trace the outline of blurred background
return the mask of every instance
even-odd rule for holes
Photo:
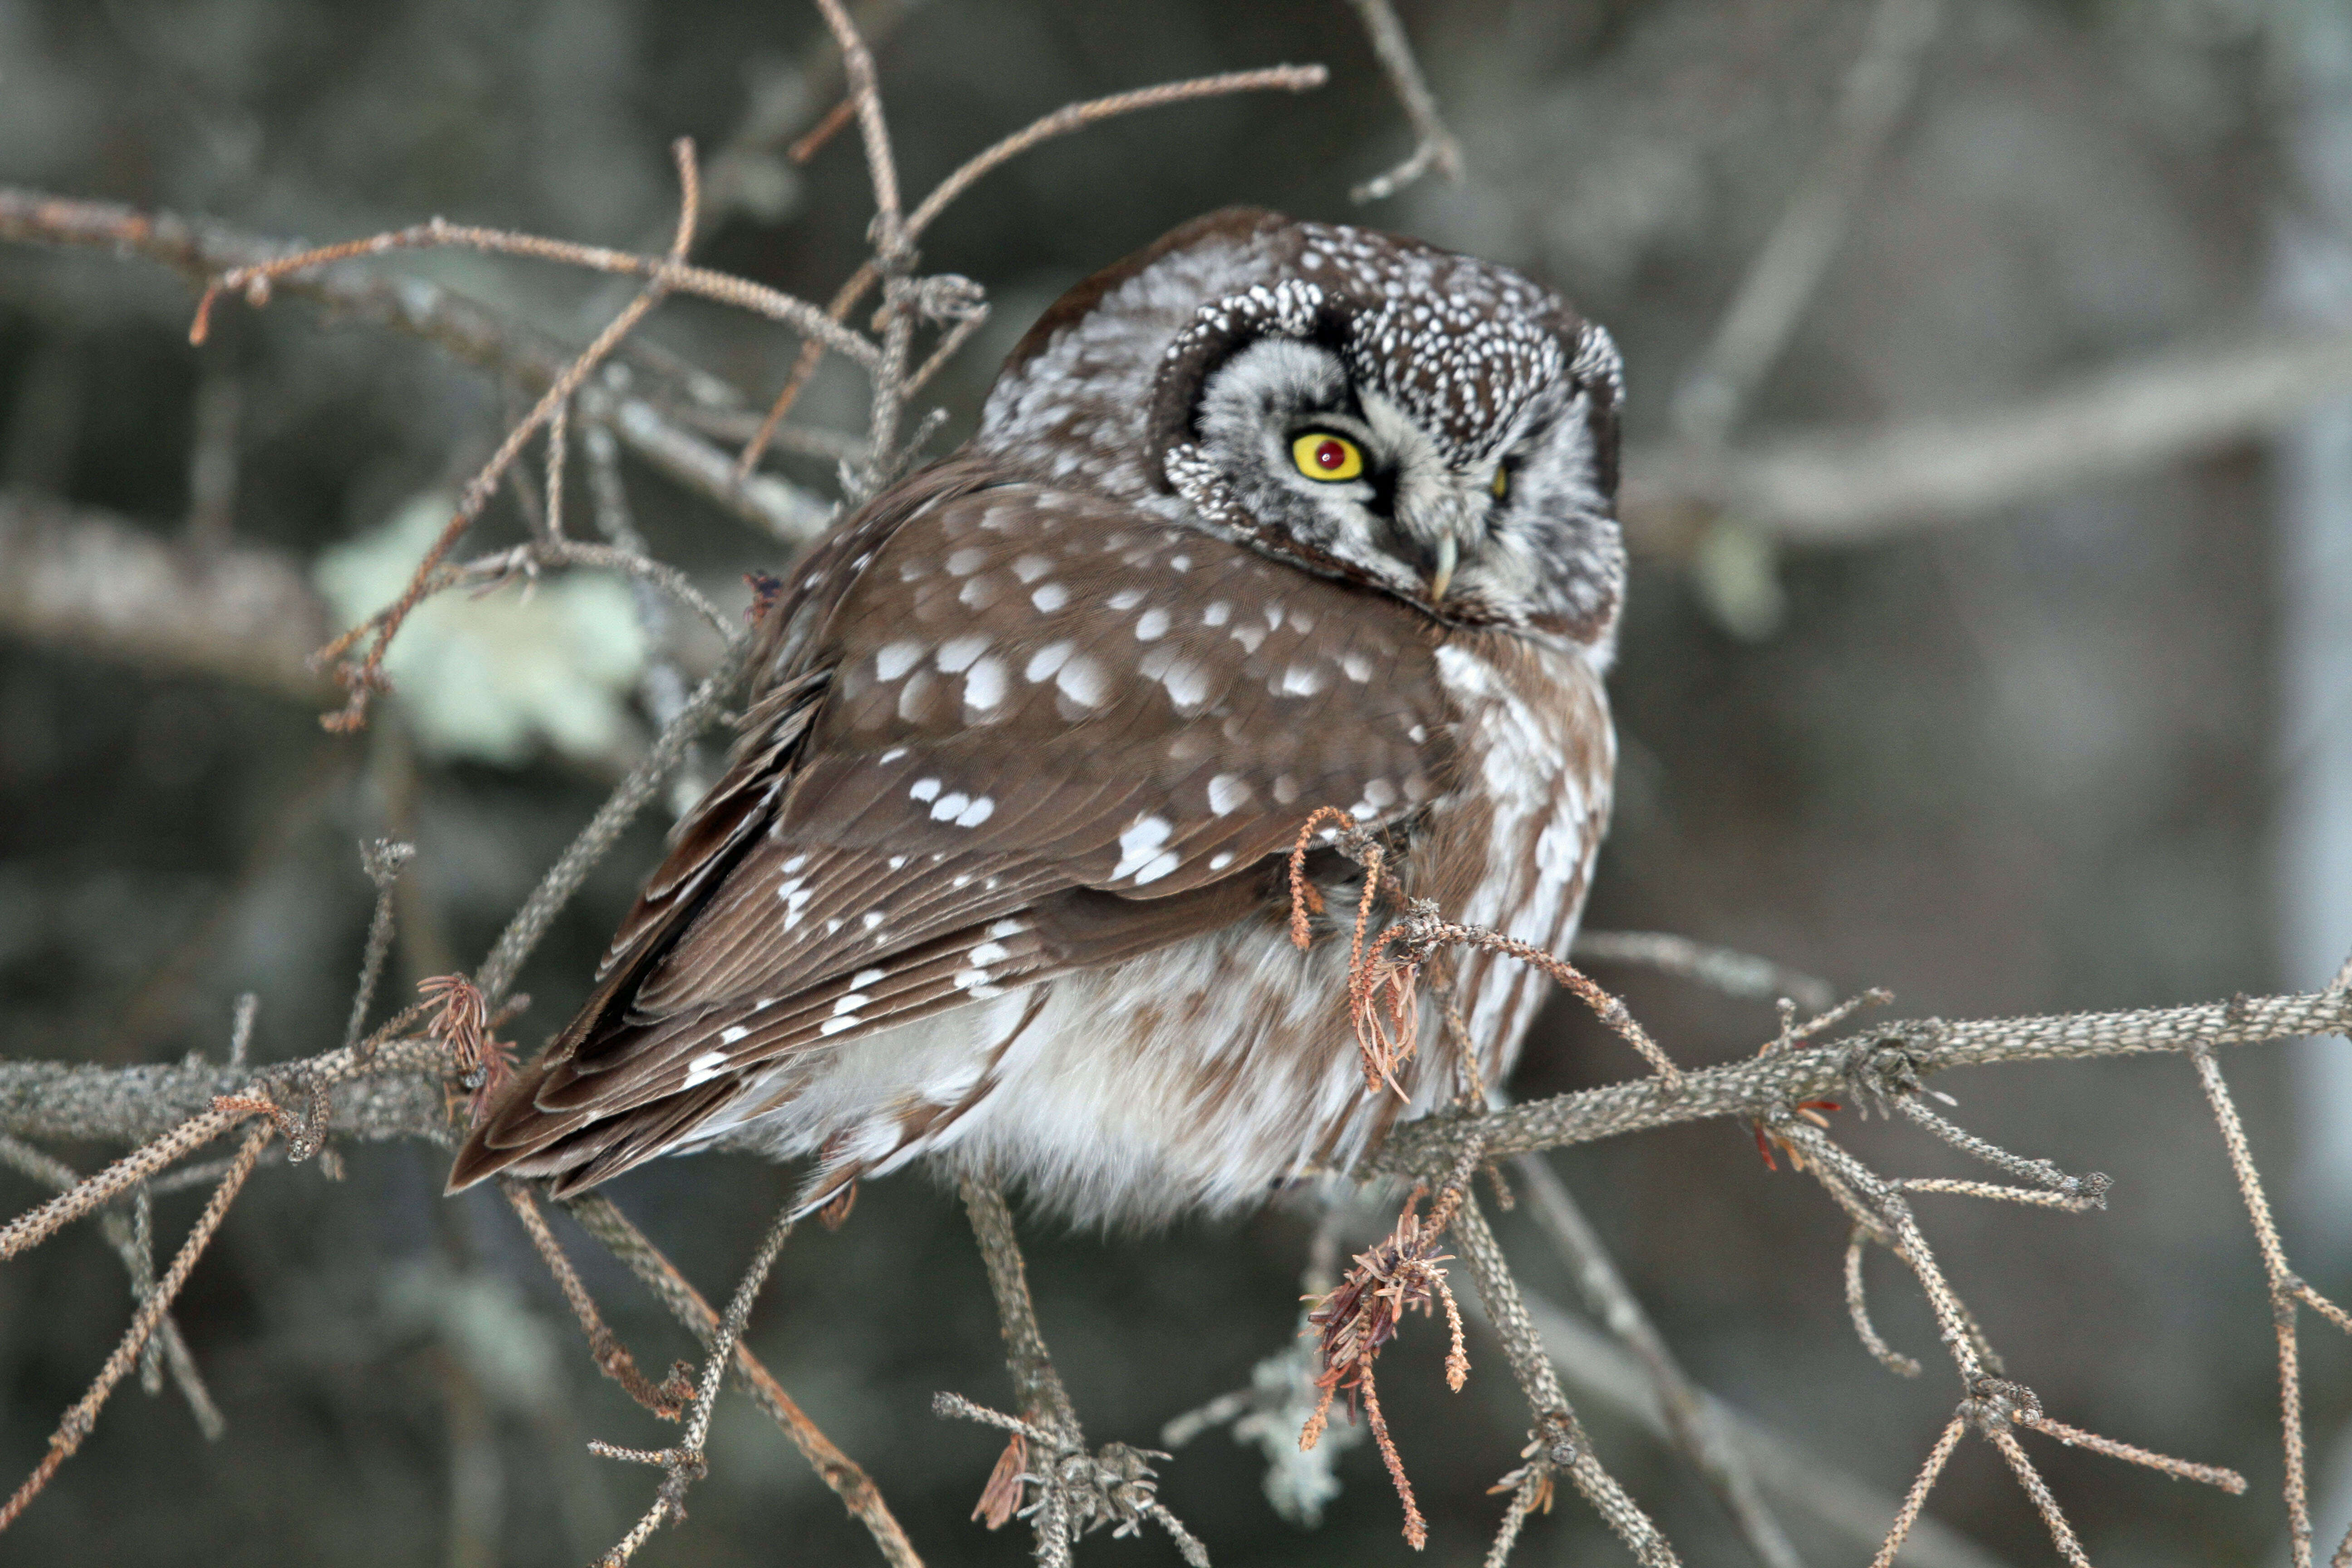
[[[1400,7],[1465,165],[1365,208],[1347,193],[1412,152],[1414,137],[1349,5],[1203,0],[935,0],[865,6],[908,190],[1063,102],[1197,73],[1318,59],[1323,90],[1181,106],[1054,142],[992,176],[931,231],[923,262],[985,283],[994,316],[930,394],[961,440],[1003,351],[1061,289],[1192,215],[1237,201],[1402,230],[1525,268],[1614,331],[1629,367],[1627,516],[1637,563],[1614,692],[1624,756],[1619,813],[1586,923],[1720,942],[1942,1016],[2164,1005],[2322,984],[2352,948],[2352,19],[2336,0],[1407,0]],[[339,1039],[371,902],[355,840],[414,839],[394,981],[467,968],[648,737],[670,682],[713,657],[689,626],[644,650],[624,588],[583,576],[454,605],[365,733],[329,735],[301,651],[391,597],[453,490],[529,403],[519,384],[299,299],[225,309],[195,351],[184,281],[136,258],[0,244],[0,1056],[130,1064],[225,1050],[233,997],[259,994],[258,1058],[308,1056]],[[0,184],[206,216],[263,238],[338,240],[431,216],[657,249],[675,211],[668,140],[693,135],[714,174],[698,257],[819,300],[857,263],[870,205],[855,136],[785,155],[839,98],[838,59],[808,8],[730,0],[0,1]],[[178,1309],[228,1425],[208,1444],[177,1399],[121,1393],[0,1554],[55,1563],[577,1564],[602,1552],[650,1499],[650,1473],[587,1458],[583,1442],[667,1440],[607,1382],[496,1194],[440,1200],[441,1151],[401,1143],[257,1177]],[[2243,1500],[2034,1444],[2098,1562],[2283,1564],[2274,1350],[2254,1247],[2189,1067],[2165,1058],[1953,1074],[1963,1121],[2012,1147],[2116,1177],[2111,1210],[2090,1217],[1922,1201],[1943,1260],[2020,1377],[2063,1420],[2250,1476]],[[1555,1161],[1696,1379],[1892,1503],[1954,1399],[1918,1293],[1873,1260],[1880,1327],[1930,1370],[1903,1383],[1858,1346],[1840,1299],[1843,1220],[1808,1179],[1764,1168],[1745,1129],[1713,1123],[1574,1151]],[[870,1187],[845,1229],[793,1238],[752,1342],[815,1420],[873,1475],[929,1563],[1025,1561],[1029,1537],[965,1521],[999,1445],[929,1414],[934,1390],[1010,1400],[982,1269],[953,1198],[912,1175]],[[1289,1342],[1309,1221],[1280,1212],[1154,1237],[1029,1236],[1044,1323],[1092,1436],[1145,1442]],[[2341,1300],[2352,1279],[2352,1060],[2340,1039],[2227,1058],[2301,1273]],[[0,1270],[0,1481],[30,1468],[129,1318],[123,1273],[84,1226]],[[1442,1388],[1442,1330],[1415,1322],[1381,1363],[1383,1398],[1444,1563],[1484,1552],[1527,1415],[1491,1337],[1463,1394]],[[710,1476],[644,1562],[871,1563],[872,1544],[761,1415],[722,1403]],[[1341,1456],[1342,1494],[1309,1532],[1268,1507],[1261,1452],[1212,1431],[1167,1468],[1164,1496],[1225,1564],[1406,1562],[1396,1506],[1368,1446]],[[789,1173],[716,1155],[634,1172],[612,1194],[714,1296],[740,1269]],[[784,381],[796,341],[744,315],[679,301],[647,328],[629,373],[661,387],[670,354],[710,377],[677,417],[735,431]],[[732,611],[780,545],[630,456],[627,499],[652,544]],[[443,253],[387,261],[567,343],[585,342],[628,290],[530,262]],[[525,973],[527,1047],[567,1018],[667,820],[656,810],[602,867]],[[1750,1562],[1686,1464],[1589,1395],[1604,1457],[1695,1564]],[[1772,1014],[1653,973],[1598,968],[1685,1064],[1755,1050]],[[2305,1335],[2322,1553],[2352,1521],[2352,1352],[2321,1328]],[[1969,1445],[1932,1504],[1992,1562],[2047,1562],[2048,1537],[1991,1452]],[[141,605],[203,595],[224,561],[276,585],[278,611],[212,640],[142,636]],[[1552,1008],[1513,1088],[1529,1097],[1622,1078],[1633,1064],[1584,1016]],[[648,1367],[691,1348],[622,1270],[566,1228],[595,1292]],[[1517,1562],[1623,1562],[1589,1510],[1566,1496]],[[1882,1169],[1969,1174],[1914,1129],[1838,1122]],[[1523,1215],[1498,1222],[1531,1289],[1573,1310],[1575,1288]],[[858,384],[824,373],[794,417],[817,430],[861,427]],[[1864,1562],[1868,1548],[1783,1509],[1807,1562]],[[772,471],[829,495],[835,456],[812,438]],[[1087,1560],[1177,1561],[1151,1538],[1082,1547]],[[194,1193],[159,1201],[163,1237],[194,1216]],[[524,536],[509,496],[475,538]],[[41,1192],[0,1172],[11,1209]]]

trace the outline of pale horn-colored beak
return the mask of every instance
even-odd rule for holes
[[[1432,604],[1443,603],[1454,573],[1458,559],[1458,546],[1454,537],[1450,531],[1441,537],[1436,548],[1436,565],[1428,585]]]

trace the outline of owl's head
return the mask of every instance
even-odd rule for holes
[[[1624,553],[1613,513],[1622,364],[1607,332],[1516,271],[1397,237],[1237,208],[1196,220],[1066,295],[1017,348],[984,416],[981,444],[1007,445],[1013,435],[1066,442],[1052,467],[1118,489],[1155,494],[1186,521],[1316,573],[1390,593],[1451,624],[1501,626],[1606,651],[1623,588]]]

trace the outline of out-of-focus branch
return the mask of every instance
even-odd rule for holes
[[[1883,430],[1798,437],[1740,449],[1638,448],[1627,456],[1623,510],[1631,546],[1652,555],[1685,556],[1717,518],[1733,520],[1791,545],[1847,545],[1937,522],[1962,520],[2161,463],[2200,457],[2274,433],[2317,405],[2352,392],[2352,331],[2321,338],[2263,338],[2199,349],[2179,349],[2096,373],[2071,385],[1973,418],[1920,419]]]
[[[343,268],[276,279],[274,289],[315,300],[337,315],[421,338],[461,360],[513,378],[538,391],[551,384],[575,355],[544,336],[445,289],[415,278],[377,279]],[[178,272],[196,289],[224,273],[276,260],[299,247],[244,233],[223,224],[0,186],[0,242],[94,247],[157,262]],[[830,514],[825,504],[772,475],[745,485],[712,481],[731,472],[731,460],[642,399],[624,395],[615,400],[611,421],[615,433],[635,455],[666,476],[779,538],[804,542]]]
[[[210,675],[314,701],[332,688],[308,666],[309,654],[331,632],[330,610],[295,563],[277,552],[247,546],[198,547],[94,509],[22,492],[0,490],[0,635],[94,650],[140,665]]]
[[[1717,446],[1738,420],[1754,387],[1779,357],[1846,232],[1853,207],[1914,93],[1925,53],[1940,27],[1943,0],[1879,0],[1858,58],[1847,76],[1832,133],[1787,205],[1769,240],[1754,260],[1698,364],[1685,376],[1669,416],[1680,437],[1696,447]]]

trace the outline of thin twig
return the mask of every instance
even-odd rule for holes
[[[154,1374],[167,1369],[207,1441],[217,1440],[226,1432],[226,1421],[210,1394],[174,1316],[165,1313],[142,1358],[142,1382],[150,1393],[160,1392]],[[122,1260],[130,1276],[133,1299],[142,1305],[152,1296],[154,1286],[151,1226],[152,1184],[136,1188],[138,1208],[135,1219],[127,1223],[118,1210],[101,1215],[102,1235]],[[0,1162],[60,1192],[71,1190],[82,1178],[55,1156],[0,1133]],[[232,1161],[224,1161],[209,1173],[214,1181],[226,1173]]]
[[[1877,1554],[1874,1557],[1871,1568],[1892,1568],[1899,1552],[1919,1521],[1927,1498],[1967,1429],[1966,1418],[1957,1413],[1948,1423],[1914,1480]]]
[[[693,1483],[709,1473],[705,1449],[712,1410],[758,1295],[793,1226],[793,1210],[786,1205],[771,1226],[709,1342],[700,1381],[686,1411],[686,1429],[677,1443],[660,1450],[637,1449],[591,1441],[589,1450],[597,1456],[661,1468],[666,1476],[649,1510],[603,1560],[613,1568],[626,1563],[660,1524],[685,1518],[684,1497]]]
[[[1371,46],[1414,131],[1417,144],[1406,160],[1378,176],[1356,186],[1349,193],[1350,201],[1360,204],[1386,198],[1412,184],[1433,167],[1454,182],[1461,178],[1460,145],[1444,124],[1405,32],[1388,0],[1349,0],[1368,35]]]
[[[908,241],[918,239],[945,209],[990,172],[1042,143],[1110,119],[1152,109],[1255,91],[1305,92],[1322,87],[1328,79],[1328,68],[1320,65],[1284,65],[1164,83],[1067,105],[1003,139],[963,163],[926,196],[904,225]]]
[[[1987,1435],[2009,1465],[2042,1519],[2062,1557],[2073,1568],[2093,1568],[2067,1519],[2013,1433],[1998,1428]]]
[[[1491,1324],[1495,1327],[1535,1417],[1539,1451],[1530,1462],[1529,1478],[1548,1468],[1565,1470],[1583,1495],[1646,1568],[1669,1568],[1679,1561],[1655,1524],[1601,1466],[1568,1403],[1503,1254],[1474,1196],[1466,1193],[1452,1223],[1454,1236],[1472,1270]]]
[[[816,1473],[871,1533],[891,1568],[921,1568],[920,1561],[873,1481],[812,1422],[749,1347],[739,1340],[734,1348],[735,1374],[748,1394],[777,1422]],[[570,1200],[567,1206],[587,1229],[654,1293],[673,1316],[706,1346],[715,1342],[721,1319],[698,1291],[627,1217],[601,1193],[591,1193]]]
[[[601,1370],[643,1407],[665,1420],[678,1420],[696,1391],[690,1364],[677,1363],[664,1383],[656,1386],[639,1369],[633,1356],[605,1322],[593,1300],[546,1221],[528,1184],[508,1179],[499,1185],[590,1342],[591,1355]]]
[[[0,1531],[9,1527],[88,1436],[100,1411],[116,1385],[138,1360],[145,1342],[155,1331],[209,1243],[275,1129],[266,1120],[248,1133],[236,1157],[168,1268],[82,1398],[66,1412],[40,1464],[0,1509]]]
[[[415,846],[388,839],[379,839],[361,847],[362,870],[376,889],[376,898],[366,938],[359,980],[354,991],[342,1043],[346,1049],[357,1047],[394,938],[396,882],[402,869],[415,855]],[[242,1049],[232,1049],[231,1065],[241,1065]]]
[[[1580,931],[1569,956],[1579,963],[1612,963],[1651,968],[1693,981],[1734,997],[1769,1000],[1781,995],[1793,998],[1801,1007],[1818,1014],[1831,1008],[1837,997],[1829,983],[1767,959],[1665,932]]]
[[[1865,1248],[1872,1236],[1867,1226],[1855,1225],[1846,1250],[1843,1273],[1846,1302],[1856,1333],[1870,1354],[1890,1371],[1907,1379],[1920,1376],[1924,1368],[1916,1359],[1891,1349],[1876,1330],[1869,1313],[1864,1271]]]
[[[2191,1058],[2218,1127],[2253,1229],[2268,1285],[2277,1348],[2284,1478],[2283,1490],[2288,1519],[2290,1553],[2294,1568],[2310,1568],[2313,1552],[2299,1360],[2297,1305],[2323,1303],[2325,1300],[2293,1272],[2234,1101],[2211,1049],[2200,1045],[2190,1049]],[[2342,1310],[2328,1302],[2319,1310],[2340,1327],[2352,1328]]]
[[[1025,1418],[1061,1435],[1057,1441],[1076,1444],[1080,1429],[1071,1402],[1049,1355],[1038,1321],[1011,1214],[1000,1189],[992,1183],[967,1174],[958,1185],[983,1258],[1003,1330],[1015,1395]]]
[[[1528,1196],[1532,1216],[1556,1247],[1594,1318],[1618,1335],[1647,1368],[1673,1443],[1715,1493],[1757,1560],[1771,1568],[1800,1568],[1801,1562],[1789,1538],[1762,1499],[1742,1454],[1734,1447],[1610,1257],[1600,1237],[1550,1164],[1538,1155],[1525,1155],[1514,1162],[1519,1186]]]

